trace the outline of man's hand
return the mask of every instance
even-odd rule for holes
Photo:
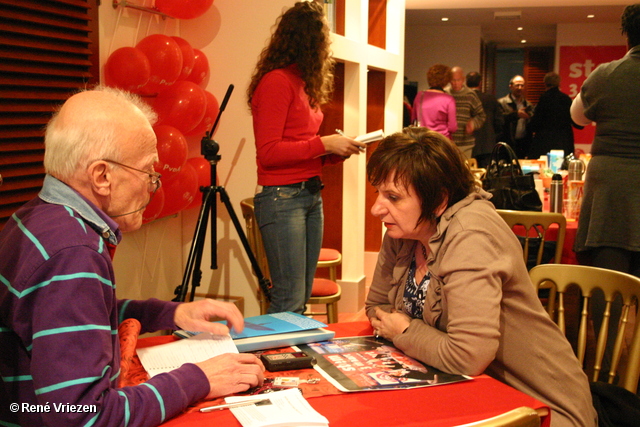
[[[529,113],[527,112],[526,108],[522,108],[518,110],[518,117],[521,118],[528,119],[531,117]]]
[[[375,335],[380,336],[391,341],[398,335],[402,334],[410,324],[411,320],[410,317],[403,313],[395,311],[395,310],[390,313],[376,307],[375,310],[375,317],[371,319],[371,324],[375,332]]]
[[[211,399],[217,397],[245,391],[251,387],[260,386],[263,384],[265,368],[259,358],[253,354],[245,353],[226,353],[196,364],[206,375],[210,385],[210,391],[205,399]]]
[[[466,123],[465,130],[466,134],[469,135],[473,134],[473,133],[475,129],[475,123],[473,119],[471,119]]]
[[[236,306],[232,303],[218,301],[211,299],[198,300],[198,301],[183,303],[177,306],[174,316],[174,321],[177,326],[185,330],[196,332],[208,332],[219,335],[225,335],[229,333],[229,327],[221,323],[215,323],[210,320],[216,318],[221,318],[227,320],[228,324],[237,332],[241,332],[244,327],[244,320],[242,315]]]

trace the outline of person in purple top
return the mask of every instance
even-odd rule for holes
[[[122,237],[121,233],[138,229],[142,223],[142,212],[160,183],[160,177],[152,167],[158,157],[153,129],[155,115],[151,109],[134,96],[115,89],[100,87],[72,95],[55,114],[46,129],[44,165],[47,173],[40,194],[14,213],[0,234],[0,426],[155,426],[174,416],[198,400],[239,392],[263,383],[264,366],[253,354],[226,354],[155,376],[141,385],[119,388],[120,360],[118,325],[126,318],[140,320],[143,332],[176,327],[219,334],[229,333],[228,326],[208,321],[215,317],[226,319],[230,327],[240,331],[244,325],[242,315],[233,304],[207,300],[185,303],[166,302],[155,299],[141,301],[116,299],[112,256]]]

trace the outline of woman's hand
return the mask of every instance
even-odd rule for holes
[[[353,154],[359,154],[366,146],[365,144],[348,137],[337,134],[330,135],[321,137],[321,141],[323,142],[326,152],[331,154],[335,154],[344,157],[348,157]]]
[[[391,341],[398,335],[402,334],[408,327],[410,325],[411,319],[408,315],[394,310],[391,312],[387,312],[377,307],[375,309],[375,317],[371,318],[371,324],[374,330],[374,334]]]

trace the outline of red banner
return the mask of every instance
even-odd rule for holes
[[[572,99],[579,93],[584,81],[589,75],[599,64],[612,61],[621,58],[627,51],[627,47],[623,45],[617,45],[615,46],[561,46],[559,56],[559,74],[561,78],[560,91],[567,93]],[[574,129],[575,145],[584,145],[592,143],[595,132],[595,125],[593,124],[581,130]]]

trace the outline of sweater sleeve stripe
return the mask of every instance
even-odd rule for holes
[[[124,410],[124,416],[125,418],[124,423],[124,427],[127,427],[129,423],[130,417],[131,416],[130,411],[129,401],[127,395],[123,392],[119,390],[118,389],[118,394],[119,394],[124,397],[125,401]]]
[[[88,377],[80,378],[72,380],[65,381],[45,387],[42,387],[38,389],[35,389],[35,394],[38,395],[46,393],[64,388],[71,387],[80,384],[84,384],[89,383],[100,380],[104,375],[109,368],[110,370],[110,366],[106,365],[103,370],[102,375],[93,377]]]
[[[53,282],[69,280],[86,278],[87,279],[95,279],[110,287],[115,288],[114,284],[109,280],[95,273],[87,272],[81,272],[79,273],[70,274],[64,275],[56,275],[50,279],[28,288],[21,292],[19,292],[7,284],[9,290],[19,298],[21,298],[38,289],[47,286]]]
[[[124,321],[126,309],[129,304],[132,301],[130,300],[125,300],[122,304],[120,309],[118,323],[120,324]]]
[[[100,330],[111,331],[111,325],[103,325],[87,324],[89,325],[84,325],[64,327],[50,329],[44,330],[37,332],[33,335],[33,339],[45,336],[58,334],[63,333],[84,331],[93,330]]]
[[[45,260],[49,260],[49,256],[43,246],[35,236],[26,228],[22,222],[15,213],[12,215],[12,219],[16,222],[18,227],[36,247],[39,251]]]
[[[148,383],[142,383],[141,385],[145,386],[151,389],[154,393],[158,401],[161,411],[161,423],[165,421],[166,414],[164,402],[162,397],[156,388],[152,385]]]

